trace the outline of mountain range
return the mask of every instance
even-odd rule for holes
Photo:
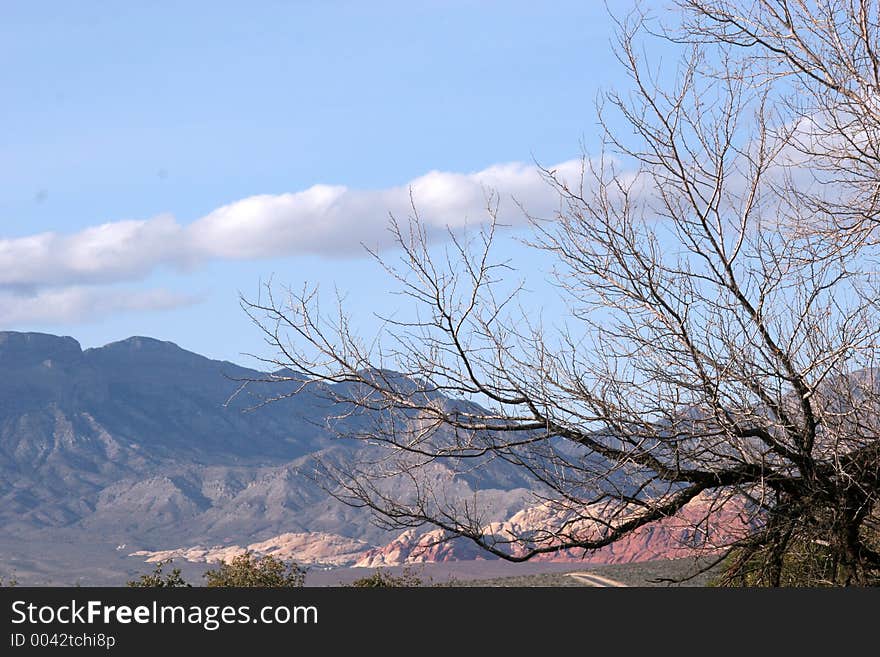
[[[336,439],[340,426],[329,429],[327,419],[339,412],[315,387],[265,405],[263,400],[290,392],[297,384],[253,383],[237,394],[242,380],[264,378],[265,374],[228,362],[215,361],[181,349],[172,343],[139,336],[86,351],[72,338],[33,333],[4,332],[0,334],[0,528],[0,574],[14,570],[19,581],[41,583],[64,581],[77,571],[100,578],[106,569],[97,559],[114,561],[139,550],[159,550],[178,546],[252,544],[290,533],[336,536],[363,541],[366,548],[378,547],[395,536],[372,523],[367,512],[340,504],[306,474],[317,455],[326,460],[354,458],[359,445]],[[497,501],[500,517],[517,511],[528,496],[528,482],[515,471],[487,471],[477,483],[471,476],[456,477],[459,493],[471,496],[476,487]],[[354,416],[344,421],[354,424],[368,420]]]
[[[242,381],[265,378],[264,373],[183,350],[172,343],[139,336],[85,351],[74,338],[34,333],[0,332],[0,577],[14,575],[22,584],[120,584],[128,573],[143,572],[143,562],[171,558],[208,563],[248,549],[322,567],[387,565],[425,561],[486,558],[470,543],[460,540],[438,546],[429,526],[400,533],[377,527],[366,511],[340,504],[310,475],[315,457],[331,462],[358,458],[363,445],[337,438],[338,431],[355,430],[370,418],[355,414],[331,429],[330,421],[339,411],[317,386],[297,390],[296,374],[287,372],[290,383],[252,383],[242,389]],[[432,464],[437,476],[452,481],[452,493],[470,498],[477,494],[492,504],[490,521],[503,529],[503,523],[546,522],[530,493],[535,483],[503,461],[470,473],[452,473],[449,465]],[[601,562],[677,556],[686,529],[665,528],[644,534],[590,559]],[[581,559],[585,555],[563,554],[559,558]],[[264,399],[280,396],[284,397],[264,405]]]

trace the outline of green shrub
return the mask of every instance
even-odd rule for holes
[[[250,551],[233,558],[231,562],[222,562],[216,570],[210,570],[205,573],[208,587],[303,587],[306,571],[293,561],[285,561],[270,555],[259,557],[254,556]]]
[[[159,561],[152,573],[144,575],[140,575],[138,580],[132,580],[127,583],[127,587],[179,588],[192,586],[183,580],[180,568],[175,568],[169,573],[164,573],[163,570],[165,566],[172,563],[171,559],[164,561]]]
[[[349,586],[366,588],[377,587],[419,587],[423,585],[422,579],[410,568],[406,568],[400,575],[394,575],[386,570],[378,569],[371,575],[353,581]]]

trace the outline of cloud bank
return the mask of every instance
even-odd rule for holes
[[[183,270],[211,260],[248,260],[308,254],[342,258],[363,255],[363,245],[380,248],[389,244],[388,216],[405,217],[412,213],[411,197],[427,230],[485,222],[487,189],[499,193],[502,222],[514,226],[526,220],[514,199],[535,214],[547,215],[557,208],[558,197],[534,165],[508,162],[470,173],[432,171],[399,186],[374,190],[360,190],[338,185],[315,185],[304,190],[284,194],[251,196],[217,208],[187,225],[168,214],[137,220],[128,219],[92,226],[73,234],[47,232],[16,238],[0,239],[0,324],[19,324],[30,321],[51,322],[77,321],[120,310],[165,308],[187,303],[186,299],[163,291],[121,292],[104,287],[144,279],[161,266]],[[581,160],[572,160],[552,166],[560,177],[574,182],[581,174]]]

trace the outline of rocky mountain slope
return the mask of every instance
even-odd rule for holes
[[[380,546],[394,536],[374,525],[366,512],[340,504],[309,476],[315,456],[330,461],[357,458],[358,444],[336,439],[336,431],[354,430],[371,418],[352,416],[330,431],[329,418],[340,412],[315,388],[247,412],[264,399],[289,391],[296,384],[252,384],[235,397],[242,380],[265,376],[234,364],[210,360],[166,342],[140,337],[84,351],[74,339],[41,334],[0,332],[0,528],[0,572],[11,569],[51,572],[73,568],[83,555],[124,546],[121,551],[158,550],[184,545],[251,545],[283,534],[321,532]],[[454,480],[454,490],[460,495],[488,494],[497,505],[499,520],[523,507],[530,483],[520,473],[501,466],[482,472],[479,482],[472,476],[453,476],[439,465],[437,474]],[[46,571],[42,563],[60,564]]]
[[[208,547],[196,546],[188,548],[153,551],[142,550],[134,552],[130,556],[143,558],[148,564],[168,560],[184,560],[195,563],[213,563],[232,560],[236,556],[250,551],[259,556],[269,555],[284,560],[293,560],[304,566],[349,566],[360,560],[370,549],[370,545],[362,541],[322,532],[308,532],[304,533],[287,533],[262,541],[243,546],[236,545]]]

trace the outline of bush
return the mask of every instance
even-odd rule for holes
[[[403,572],[399,575],[394,575],[386,570],[377,569],[373,574],[353,581],[350,586],[367,588],[374,587],[419,587],[423,585],[422,579],[410,568],[405,568]]]
[[[171,559],[164,561],[159,561],[152,573],[140,576],[138,580],[132,580],[127,583],[128,587],[180,588],[192,586],[183,580],[180,568],[175,568],[169,573],[164,573],[163,570],[165,566],[172,563]]]
[[[17,581],[13,578],[8,578],[5,580],[0,576],[0,587],[13,587],[17,586]]]
[[[714,586],[754,587],[758,586],[813,587],[833,586],[843,579],[840,572],[843,566],[835,561],[835,556],[826,539],[808,533],[790,538],[783,553],[777,556],[771,555],[767,548],[747,551],[743,548],[733,549],[723,563],[723,571],[720,577],[713,582]],[[860,537],[861,546],[876,553],[880,546],[880,531],[876,528],[879,515],[876,510],[868,519]],[[865,585],[880,586],[880,569],[870,567],[865,570],[862,580]],[[775,565],[775,572],[767,565]]]
[[[270,555],[259,557],[254,556],[250,551],[233,558],[231,562],[222,562],[216,570],[210,570],[205,573],[208,587],[303,587],[306,571],[293,561],[284,561]]]

